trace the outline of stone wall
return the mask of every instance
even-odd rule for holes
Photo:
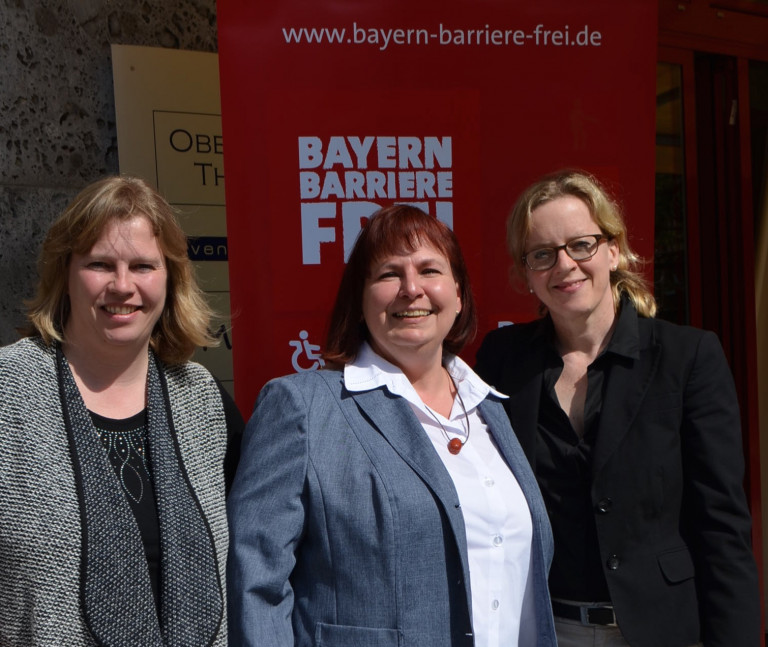
[[[0,0],[0,217],[0,346],[17,340],[16,328],[24,322],[23,300],[34,294],[37,253],[48,226],[80,189],[92,181],[119,171],[110,49],[113,43],[216,52],[216,0],[165,0],[161,1],[109,0]]]

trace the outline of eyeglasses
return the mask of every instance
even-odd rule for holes
[[[600,234],[582,236],[569,240],[565,244],[554,247],[543,247],[532,250],[523,255],[522,259],[529,269],[536,271],[545,271],[551,269],[556,264],[559,250],[564,250],[571,259],[578,262],[587,260],[593,257],[597,252],[601,240],[608,240],[607,236]]]

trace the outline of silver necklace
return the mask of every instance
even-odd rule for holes
[[[425,406],[430,414],[438,424],[447,442],[447,447],[449,452],[454,455],[458,455],[464,445],[468,442],[470,433],[470,427],[467,412],[458,388],[452,376],[446,369],[446,371],[455,391],[462,409],[464,418],[464,425],[466,432],[466,438],[463,443],[458,437],[451,438],[435,413],[425,403]]]

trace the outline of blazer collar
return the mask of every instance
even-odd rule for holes
[[[639,412],[642,401],[658,367],[659,348],[653,337],[651,325],[643,325],[634,307],[628,299],[623,298],[615,335],[608,348],[615,356],[605,390],[594,455],[593,474],[598,472],[618,446]],[[504,389],[510,400],[507,406],[512,425],[528,458],[535,467],[535,445],[538,434],[538,418],[546,355],[551,345],[554,332],[549,317],[540,320],[537,328],[521,350],[507,358],[503,381]]]
[[[613,362],[606,380],[593,460],[593,475],[597,474],[620,444],[639,413],[648,388],[657,372],[660,355],[660,346],[654,337],[651,324],[643,325],[634,308],[628,303],[623,303],[620,324],[629,337],[635,339],[637,344],[632,355],[621,355]]]

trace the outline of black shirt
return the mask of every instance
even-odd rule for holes
[[[619,362],[630,361],[637,353],[638,341],[636,325],[632,325],[633,308],[623,308],[609,344],[588,368],[583,437],[578,436],[566,414],[560,406],[554,390],[563,368],[563,362],[554,345],[554,332],[551,326],[547,329],[550,339],[546,361],[538,421],[538,439],[535,452],[535,471],[549,514],[555,542],[555,551],[549,578],[551,597],[587,602],[610,602],[610,597],[601,560],[595,522],[595,512],[591,496],[593,451],[596,443],[605,385],[609,379],[612,366]]]

